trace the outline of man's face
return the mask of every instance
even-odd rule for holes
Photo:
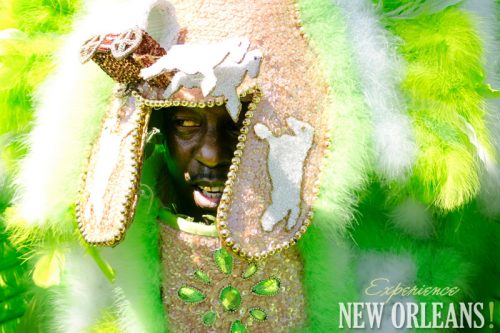
[[[214,215],[219,204],[229,168],[239,133],[240,124],[235,124],[230,117],[224,106],[216,106],[211,108],[199,108],[177,107],[166,110],[167,115],[164,119],[164,128],[168,148],[173,161],[168,166],[170,176],[174,183],[177,200],[176,204],[178,213],[188,215],[200,219],[202,215],[207,214]]]

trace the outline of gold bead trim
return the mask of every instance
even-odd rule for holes
[[[206,100],[197,102],[193,101],[177,99],[155,100],[147,99],[141,96],[137,91],[133,91],[132,94],[137,101],[148,107],[155,109],[174,107],[180,106],[194,108],[211,108],[215,106],[220,106],[224,105],[225,101],[224,97],[218,97],[210,100]]]
[[[87,243],[97,246],[114,246],[122,240],[125,233],[133,218],[138,198],[137,193],[140,186],[140,178],[143,160],[143,147],[145,140],[146,132],[144,128],[148,123],[151,112],[151,108],[145,107],[141,100],[137,100],[136,108],[141,110],[138,117],[137,124],[132,133],[133,141],[130,147],[132,158],[129,165],[133,168],[130,172],[131,185],[125,198],[125,201],[120,203],[122,209],[120,212],[120,227],[119,232],[113,239],[106,241],[93,241],[87,239],[87,234],[84,227],[83,214],[81,207],[82,201],[84,197],[83,194],[87,180],[87,170],[82,174],[79,194],[79,198],[76,203],[75,208],[75,213],[79,229]],[[90,162],[89,159],[87,166]]]
[[[305,220],[299,230],[295,233],[291,239],[275,246],[272,249],[258,253],[248,253],[242,250],[240,244],[236,243],[231,236],[231,232],[228,227],[227,220],[229,207],[232,199],[234,183],[237,177],[250,126],[251,126],[255,111],[262,97],[262,93],[259,87],[254,87],[253,90],[250,90],[245,93],[240,94],[240,99],[248,94],[252,94],[252,100],[248,107],[238,139],[238,141],[228,176],[218,209],[216,221],[220,239],[223,245],[234,254],[247,261],[256,261],[264,259],[296,244],[306,231],[312,220],[313,216],[313,210],[309,211]],[[314,189],[316,195],[319,191],[319,182],[316,182]]]
[[[302,236],[311,222],[313,214],[310,212],[302,227],[295,234],[292,239],[269,250],[258,253],[247,253],[241,249],[241,245],[235,242],[231,235],[227,222],[228,212],[233,193],[233,187],[239,171],[239,167],[246,143],[247,137],[255,111],[262,98],[262,92],[258,87],[254,87],[254,89],[240,95],[240,98],[250,94],[252,95],[252,100],[245,115],[238,139],[238,141],[228,176],[220,203],[218,209],[216,220],[220,238],[223,245],[234,254],[247,261],[255,261],[265,259],[269,256],[277,253],[284,249],[287,249],[296,243]]]

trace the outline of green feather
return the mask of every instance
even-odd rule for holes
[[[0,225],[0,256],[1,260],[0,265],[0,307],[3,311],[0,311],[0,332],[10,332],[14,330],[18,323],[26,308],[26,296],[25,294],[27,287],[26,265],[20,259],[21,253],[14,248],[8,239],[8,235],[4,228]]]
[[[52,56],[61,43],[55,34],[62,34],[69,30],[73,14],[79,6],[79,1],[35,0],[25,0],[9,1],[1,0],[0,5],[0,31],[4,36],[0,41],[0,78],[2,85],[0,92],[0,145],[1,149],[0,162],[0,213],[2,217],[13,194],[10,185],[11,177],[16,167],[16,162],[25,152],[25,146],[22,141],[23,136],[29,131],[33,113],[31,94],[42,82],[53,68]],[[0,332],[26,331],[36,332],[35,323],[22,318],[33,295],[25,291],[32,289],[27,272],[27,265],[22,262],[20,256],[30,249],[25,247],[21,252],[13,246],[7,238],[7,232],[3,229],[4,219],[0,218],[0,300],[2,308],[0,319]]]
[[[386,23],[391,31],[402,40],[399,51],[407,62],[407,71],[402,87],[408,100],[409,113],[414,123],[419,150],[419,154],[410,183],[403,185],[402,193],[415,197],[427,204],[448,211],[464,205],[475,197],[479,190],[479,176],[480,168],[477,156],[476,147],[472,145],[468,135],[469,127],[473,128],[480,143],[489,155],[491,160],[495,160],[489,134],[485,124],[484,100],[478,90],[484,83],[484,74],[481,65],[482,52],[479,38],[474,30],[467,14],[456,8],[451,7],[443,11],[430,15],[422,15],[410,20],[388,19]]]
[[[356,203],[354,194],[362,188],[366,180],[366,173],[372,157],[370,150],[370,135],[372,129],[370,112],[364,101],[356,68],[353,62],[353,53],[346,30],[346,23],[341,11],[331,0],[299,0],[298,5],[303,29],[319,57],[319,65],[330,86],[331,107],[328,111],[332,133],[332,144],[322,173],[320,193],[315,205],[315,217],[307,232],[298,244],[304,263],[304,290],[306,297],[308,320],[303,332],[333,332],[338,330],[339,302],[349,302],[357,298],[357,292],[355,287],[349,249],[338,235],[344,233],[347,227],[352,221],[353,207]]]
[[[63,34],[68,32],[71,25],[73,16],[81,5],[81,1],[76,0],[4,0],[0,2],[0,9],[2,9],[0,17],[0,29],[13,28],[19,29],[31,35],[41,33],[50,33]]]
[[[30,131],[30,122],[33,115],[32,94],[36,87],[41,84],[53,67],[52,56],[59,46],[61,41],[54,35],[69,32],[73,15],[80,4],[80,1],[36,0],[26,0],[8,1],[2,0],[0,4],[0,29],[11,29],[10,37],[0,39],[0,78],[3,84],[0,92],[0,137],[7,135],[11,138],[7,145],[3,147],[0,158],[4,161],[6,172],[10,174],[14,171],[15,161],[25,153],[25,146],[21,143],[20,136]]]
[[[455,302],[487,302],[500,293],[497,278],[500,274],[500,264],[494,254],[498,253],[500,241],[500,225],[481,216],[474,201],[461,209],[445,216],[434,214],[434,233],[427,239],[416,239],[399,231],[388,221],[389,209],[384,206],[385,194],[378,184],[373,184],[361,203],[359,208],[364,217],[352,232],[353,239],[359,249],[358,256],[364,253],[378,253],[403,257],[411,257],[416,265],[416,279],[411,283],[417,286],[460,287],[460,292],[452,296],[440,296],[436,295],[416,296],[417,302],[442,302],[446,303]],[[431,316],[431,312],[427,312],[426,317]]]

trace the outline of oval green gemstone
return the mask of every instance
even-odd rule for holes
[[[182,286],[178,291],[178,295],[180,299],[187,303],[194,303],[202,301],[205,299],[205,295],[200,291],[195,288],[187,286]]]
[[[197,279],[206,284],[211,284],[212,282],[211,278],[208,275],[208,274],[200,270],[196,270],[194,273],[194,275]]]
[[[242,278],[247,279],[254,275],[257,272],[258,268],[257,264],[253,263],[250,263],[245,271],[243,272],[242,277]]]
[[[231,274],[233,266],[233,259],[232,257],[225,248],[221,248],[214,251],[214,260],[217,266],[222,273],[227,274]]]
[[[260,321],[263,321],[267,319],[267,313],[264,311],[260,309],[256,308],[252,309],[250,309],[250,315],[254,318]]]
[[[231,326],[231,330],[230,333],[248,333],[247,329],[246,328],[243,323],[240,322],[242,321],[237,320],[233,322]]]
[[[207,311],[202,317],[202,321],[204,325],[209,326],[210,326],[215,322],[216,318],[216,312],[214,311]]]
[[[279,292],[280,288],[280,281],[278,278],[272,277],[270,278],[262,281],[257,284],[252,288],[252,292],[258,295],[265,296],[271,296],[275,295]]]
[[[228,286],[223,289],[222,290],[220,294],[220,299],[222,306],[225,311],[235,311],[240,307],[241,301],[241,296],[239,291],[235,288],[231,286]]]

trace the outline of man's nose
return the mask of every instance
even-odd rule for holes
[[[229,164],[232,152],[229,146],[230,146],[229,142],[223,138],[221,134],[216,131],[208,131],[203,137],[198,148],[196,155],[196,160],[202,164],[208,167],[213,168],[220,166],[224,166]]]

